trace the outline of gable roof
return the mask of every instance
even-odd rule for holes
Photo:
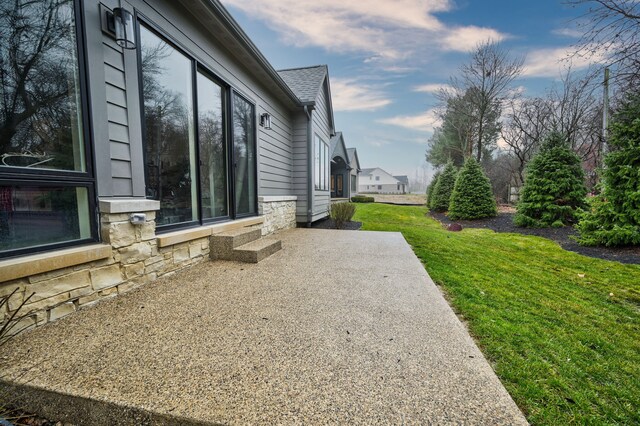
[[[364,175],[370,175],[373,171],[379,169],[377,168],[364,168],[366,169],[361,169],[361,174]]]
[[[333,158],[338,157],[342,158],[347,167],[349,166],[349,162],[346,148],[342,132],[337,132],[330,140],[330,157],[333,161]]]
[[[348,148],[347,151],[348,160],[350,165],[353,163],[354,157],[356,161],[356,168],[360,173],[361,169],[356,148]]]
[[[401,175],[397,176],[392,176],[396,179],[401,183],[407,185],[409,184],[408,176],[404,175]]]
[[[317,65],[308,67],[287,69],[276,71],[302,103],[314,103],[322,87],[322,85],[328,73],[328,67],[325,65]]]
[[[290,88],[299,100],[303,106],[310,106],[314,107],[321,90],[325,90],[326,106],[329,123],[330,135],[335,135],[335,125],[329,77],[328,69],[328,65],[316,65],[307,67],[279,70],[278,74],[282,79]]]

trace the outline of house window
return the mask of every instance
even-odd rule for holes
[[[160,209],[155,220],[160,230],[199,224],[224,218],[255,215],[257,211],[257,171],[255,106],[210,73],[201,65],[150,27],[142,23],[139,27],[141,75],[144,104],[143,114],[145,143],[146,196],[160,201]]]
[[[375,180],[378,181],[380,180],[380,176],[375,176]]]
[[[356,176],[351,176],[351,191],[355,193],[357,190],[357,180]]]
[[[315,135],[314,144],[314,171],[315,189],[320,190],[327,190],[329,187],[329,149],[328,144],[323,141],[318,135]]]
[[[400,191],[400,184],[397,184],[397,190]]]
[[[382,190],[382,185],[378,185],[377,189],[378,187],[378,190]]]
[[[77,1],[56,2],[41,0],[26,2],[9,2],[3,5],[0,22],[0,75],[2,79],[0,111],[0,257],[56,248],[97,239],[94,214],[95,204],[94,183],[87,159],[90,155],[88,143],[83,64],[78,54],[82,47],[77,34],[79,12]]]
[[[256,213],[257,198],[256,187],[256,152],[255,129],[255,117],[254,106],[234,92],[233,97],[233,154],[235,181],[235,203],[237,215],[248,215]]]
[[[225,140],[225,116],[224,112],[225,98],[225,92],[222,86],[203,73],[198,70],[197,77],[198,121],[198,139],[200,158],[200,180],[202,211],[203,219],[222,217],[228,216],[229,211],[228,198],[227,165],[227,152]]]
[[[195,166],[196,162],[193,100],[192,61],[148,29],[142,25],[140,32],[145,135],[146,189],[148,197],[160,201],[160,207],[156,220],[158,226],[197,220],[197,190],[195,176]]]

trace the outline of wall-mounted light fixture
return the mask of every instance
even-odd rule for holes
[[[133,15],[129,11],[122,7],[116,7],[111,11],[105,8],[104,10],[105,16],[103,30],[109,33],[114,37],[118,45],[125,49],[136,49],[135,36],[135,31],[133,19]]]
[[[264,113],[260,115],[260,126],[267,130],[271,130],[271,118],[270,114],[266,113]]]

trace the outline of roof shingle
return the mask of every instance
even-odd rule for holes
[[[309,67],[279,70],[278,73],[295,94],[303,103],[314,102],[316,99],[321,88],[328,70],[326,65],[318,65]]]

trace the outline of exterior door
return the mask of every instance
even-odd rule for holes
[[[343,184],[343,176],[342,174],[338,174],[337,176],[336,174],[336,198],[340,198],[344,197]]]

